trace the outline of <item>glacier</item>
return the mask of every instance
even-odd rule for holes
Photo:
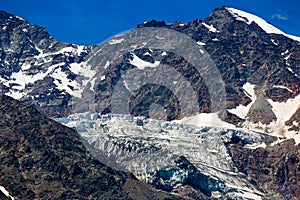
[[[186,171],[176,169],[175,161],[182,156],[183,156],[203,174],[216,183],[224,183],[223,192],[232,197],[245,199],[262,199],[264,196],[264,192],[249,180],[246,175],[240,172],[235,165],[225,144],[235,138],[239,138],[244,143],[246,148],[263,148],[265,137],[272,137],[259,133],[244,129],[231,129],[216,127],[205,126],[199,127],[172,122],[161,121],[142,117],[134,117],[129,115],[115,114],[111,114],[101,115],[97,113],[70,114],[67,118],[57,118],[55,120],[78,131],[84,139],[93,147],[103,152],[112,160],[116,163],[132,173],[139,179],[148,183],[153,183],[153,174],[162,173],[166,173],[170,175],[169,179],[176,187],[184,182]],[[219,195],[218,192],[211,191],[213,195]],[[210,188],[217,187],[211,183]]]

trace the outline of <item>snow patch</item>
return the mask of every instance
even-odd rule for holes
[[[109,68],[110,62],[108,61],[106,61],[106,63],[104,67],[105,70],[108,66]]]
[[[143,70],[147,67],[154,68],[158,66],[159,66],[160,62],[161,61],[156,61],[153,63],[148,62],[141,59],[136,55],[133,52],[132,55],[133,56],[132,60],[129,60],[130,64],[134,65],[135,66],[139,69]]]
[[[297,145],[298,144],[300,143],[300,139],[299,134],[295,131],[288,131],[289,127],[286,126],[285,123],[287,121],[293,116],[300,107],[300,94],[293,99],[290,99],[285,102],[275,102],[271,99],[267,99],[267,101],[271,104],[272,108],[272,110],[276,116],[277,120],[272,122],[268,124],[264,124],[260,122],[256,123],[251,122],[247,121],[244,123],[244,127],[250,130],[269,134],[284,139],[294,139]],[[273,145],[277,143],[279,143],[284,140],[279,140],[281,141],[276,141]]]
[[[202,25],[203,25],[211,32],[219,32],[213,25],[209,25],[203,22]]]
[[[167,54],[164,50],[164,53],[163,51],[161,55],[163,56],[167,56]]]
[[[73,53],[75,56],[77,53],[78,57],[82,52],[86,52],[85,47],[81,45],[77,46],[73,47],[74,46],[65,47],[60,50],[56,52],[47,53],[43,53],[43,50],[38,48],[36,45],[35,48],[41,53],[38,55],[34,56],[34,58],[39,59],[49,57],[47,56],[62,54]]]
[[[109,40],[108,44],[110,44],[110,45],[122,43],[124,40],[124,38],[119,38],[121,39],[113,39]]]
[[[91,65],[89,65],[85,62],[80,62],[82,63],[74,63],[70,64],[70,69],[74,74],[78,74],[88,78],[92,78],[96,73],[96,71],[92,69],[91,70]]]
[[[45,77],[51,73],[57,68],[60,66],[64,65],[66,63],[58,63],[60,64],[53,65],[48,68],[46,72],[42,72],[35,74],[31,75],[33,74],[28,75],[27,73],[22,70],[21,70],[18,72],[12,73],[12,74],[9,81],[3,82],[4,85],[8,87],[10,87],[10,84],[16,84],[9,92],[5,93],[7,95],[12,97],[16,99],[19,99],[26,95],[27,94],[23,91],[26,87],[26,85],[35,83],[36,81],[44,79]]]
[[[92,81],[91,85],[92,91],[94,86],[94,85],[96,78],[95,79],[96,71],[97,70],[93,70],[90,64],[89,66],[86,61],[81,63],[74,63],[70,64],[70,70],[75,74],[79,75],[83,78],[80,83],[74,83],[74,85],[71,85],[75,87],[73,92],[72,95],[80,98],[84,89],[88,82]]]
[[[292,54],[291,52],[288,56],[284,57],[284,60],[288,60]]]
[[[285,86],[281,85],[276,85],[272,88],[279,88],[288,90],[290,92],[294,92],[292,90]]]
[[[15,99],[20,99],[27,94],[24,92],[12,89],[10,89],[10,91],[5,93],[5,95],[9,96]]]
[[[30,69],[31,67],[32,66],[28,63],[24,63],[21,67],[22,70],[25,71]]]
[[[287,127],[285,127],[285,122],[289,120],[296,112],[300,107],[300,94],[293,99],[289,99],[285,102],[274,102],[273,100],[269,99],[268,100],[272,107],[272,111],[273,111],[277,118],[277,120],[275,124],[274,125],[276,134],[280,135],[284,134],[284,136],[291,138],[292,138],[296,135],[294,133],[290,132],[287,131]]]
[[[55,79],[53,83],[57,86],[57,89],[62,90],[64,90],[71,95],[74,95],[74,88],[79,88],[80,86],[74,81],[70,81],[72,80],[68,79],[67,74],[62,71],[61,68],[57,68],[51,75],[51,77]],[[72,86],[72,90],[71,88]]]
[[[281,53],[281,55],[284,55],[288,53],[289,51],[290,50],[286,50],[286,51]]]
[[[131,89],[129,88],[128,83],[124,80],[123,79],[123,83],[127,90],[131,92]]]
[[[251,107],[254,102],[256,101],[257,97],[254,90],[255,85],[248,83],[247,83],[243,85],[244,93],[251,99],[251,103],[250,103],[246,106],[240,105],[233,109],[229,109],[227,110],[233,114],[234,114],[243,119],[245,119],[245,118]]]
[[[16,18],[20,20],[25,21],[25,19],[21,17],[17,16],[15,16]]]
[[[90,90],[94,92],[94,90],[95,82],[97,78],[95,76],[92,80],[91,78],[90,84],[91,82]],[[81,95],[80,94],[80,96],[81,96]]]
[[[85,47],[86,46],[80,45],[78,46],[77,47],[77,55],[79,56],[82,54],[80,53],[86,52]],[[50,47],[49,46],[49,48],[50,48]]]
[[[274,39],[271,39],[271,42],[277,46],[278,46],[278,42],[277,44]]]
[[[290,71],[292,73],[296,75],[294,71],[289,67],[285,68]]]
[[[9,193],[3,186],[0,186],[0,189],[4,195],[5,195],[11,199],[14,200],[14,199]]]
[[[277,118],[283,122],[288,121],[292,116],[300,107],[300,94],[293,99],[289,99],[285,102],[275,102],[271,99],[268,99],[268,102],[271,104],[273,112],[274,112]]]
[[[199,41],[198,40],[197,44],[202,46],[206,45],[206,43]]]
[[[266,146],[267,146],[265,142],[264,142],[260,144],[253,143],[255,144],[248,144],[244,146],[245,148],[252,149],[262,148],[266,148]]]

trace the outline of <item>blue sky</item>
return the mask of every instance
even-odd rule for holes
[[[293,35],[300,36],[300,0],[201,0],[131,0],[127,1],[123,0],[55,0],[48,1],[36,0],[0,0],[0,9],[25,18],[29,23],[39,25],[45,27],[54,38],[61,41],[79,44],[97,44],[114,35],[132,28],[136,27],[136,24],[153,19],[164,20],[169,23],[176,21],[188,22],[198,18],[203,19],[211,13],[213,9],[224,5],[246,11],[261,17],[285,32]]]

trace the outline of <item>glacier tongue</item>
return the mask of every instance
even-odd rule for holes
[[[230,142],[232,138],[238,138],[249,146],[254,147],[257,145],[263,146],[264,135],[249,131],[207,127],[197,127],[180,124],[173,122],[167,122],[124,115],[111,114],[107,115],[90,114],[89,113],[72,115],[66,118],[56,120],[70,127],[75,128],[88,143],[97,149],[103,151],[113,160],[137,176],[138,178],[147,182],[151,179],[150,175],[157,171],[165,169],[170,169],[174,167],[174,162],[178,157],[183,156],[187,158],[200,172],[214,179],[219,180],[224,182],[228,191],[233,195],[242,197],[242,194],[251,194],[256,199],[260,199],[263,195],[259,188],[252,184],[243,173],[239,172],[235,166],[225,144],[226,142]],[[183,176],[179,172],[178,176]]]

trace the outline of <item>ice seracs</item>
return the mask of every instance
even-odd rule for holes
[[[223,181],[228,189],[233,189],[230,193],[234,196],[240,196],[240,193],[248,193],[256,197],[255,199],[260,199],[263,195],[257,188],[248,181],[243,174],[237,171],[225,145],[225,143],[231,141],[231,137],[238,137],[245,141],[250,148],[255,148],[264,147],[263,136],[258,133],[245,130],[237,130],[211,127],[207,126],[198,127],[171,122],[166,122],[147,118],[116,114],[100,115],[96,113],[73,114],[67,118],[56,119],[61,123],[74,128],[79,132],[84,139],[94,147],[103,151],[112,159],[141,179],[147,181],[150,174],[156,170],[165,169],[174,165],[174,160],[180,156],[184,156],[200,170],[204,174],[218,180]],[[180,182],[180,174],[176,174],[171,179]]]

